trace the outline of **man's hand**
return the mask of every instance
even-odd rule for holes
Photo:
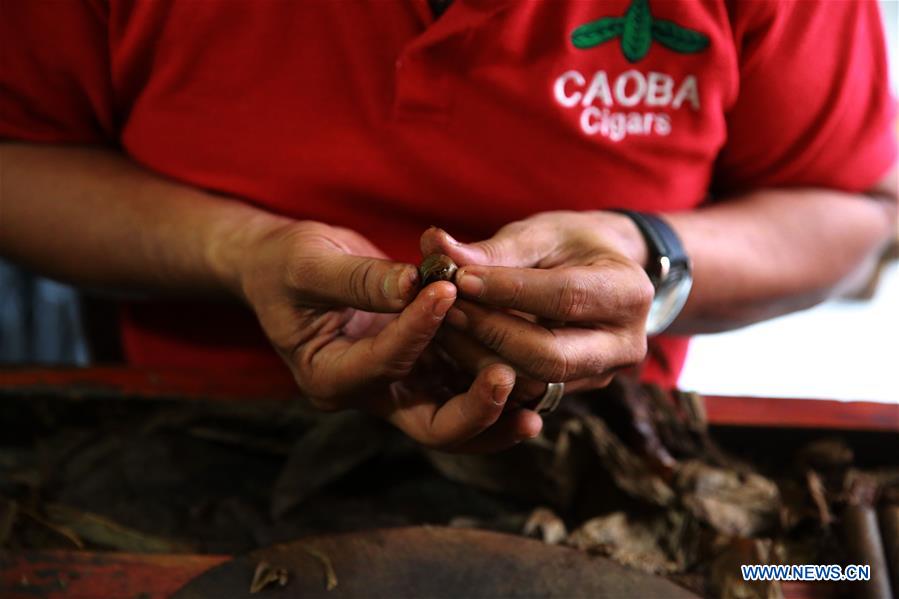
[[[515,380],[514,371],[498,366],[480,370],[470,388],[454,395],[441,382],[446,373],[433,368],[413,371],[457,296],[453,284],[438,281],[420,292],[416,267],[387,260],[379,250],[355,232],[318,223],[287,221],[257,237],[241,254],[240,287],[247,302],[253,307],[266,334],[292,371],[301,390],[321,409],[359,408],[380,415],[423,444],[441,448],[472,451],[501,449],[536,434],[540,427],[526,414],[506,416],[496,425]]]
[[[463,335],[451,332],[441,335],[441,341],[461,365],[476,369],[495,361],[507,363],[528,378],[544,382],[567,382],[569,390],[606,385],[617,370],[641,362],[646,352],[645,325],[654,290],[642,266],[646,251],[639,233],[628,218],[612,213],[550,212],[508,225],[490,239],[472,244],[459,244],[440,229],[431,229],[422,236],[422,253],[445,252],[461,266],[455,278],[461,297],[447,315],[447,322]],[[545,386],[530,384],[526,396],[537,397]]]
[[[243,253],[240,286],[245,299],[256,312],[264,330],[280,355],[291,368],[302,391],[324,410],[348,407],[361,390],[376,382],[404,377],[432,338],[455,298],[455,289],[449,285],[434,285],[418,296],[418,275],[413,265],[390,262],[369,242],[354,232],[317,223],[289,221],[262,236]]]
[[[434,284],[419,293],[416,267],[388,261],[370,242],[350,231],[317,223],[292,221],[241,202],[154,175],[116,152],[100,148],[0,143],[0,162],[5,166],[0,191],[0,253],[57,278],[92,287],[142,293],[214,297],[239,296],[252,307],[273,344],[291,368],[301,388],[324,410],[353,406],[377,413],[423,444],[463,451],[497,450],[540,432],[540,418],[524,409],[513,416],[501,413],[514,379],[514,372],[500,366],[480,370],[469,388],[472,376],[453,377],[451,392],[438,382],[449,375],[440,371],[422,377],[411,371],[439,326],[456,293],[451,283]]]

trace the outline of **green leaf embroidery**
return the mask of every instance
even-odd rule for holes
[[[624,27],[622,35],[621,46],[625,57],[629,62],[634,63],[642,59],[648,52],[652,42],[651,26],[653,21],[648,4],[648,0],[633,0],[624,17]]]
[[[669,49],[681,53],[695,53],[706,49],[711,41],[704,33],[683,27],[671,21],[654,19],[649,8],[649,0],[632,0],[624,17],[608,17],[587,23],[576,28],[571,34],[572,45],[579,49],[588,49],[620,36],[622,53],[629,62],[635,63],[645,57],[651,46],[653,41],[657,41]]]
[[[607,17],[583,25],[575,29],[571,35],[571,39],[574,46],[579,49],[588,49],[617,37],[622,34],[624,27],[624,19],[620,17]]]
[[[709,44],[709,38],[705,35],[697,31],[682,27],[670,21],[662,20],[654,20],[651,27],[652,38],[659,42],[671,50],[682,53],[694,53],[704,50]]]

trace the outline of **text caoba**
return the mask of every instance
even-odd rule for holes
[[[665,73],[651,71],[646,74],[632,68],[611,79],[605,70],[596,71],[590,80],[577,70],[569,70],[557,77],[553,86],[553,94],[557,103],[566,108],[580,110],[579,124],[584,133],[591,135],[599,134],[615,142],[620,141],[629,135],[670,135],[672,127],[670,115],[657,109],[679,110],[686,107],[695,111],[701,109],[697,79],[694,75],[687,75],[680,82]],[[622,108],[632,108],[623,112]]]

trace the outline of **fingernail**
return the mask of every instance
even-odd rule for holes
[[[458,279],[456,283],[459,289],[465,294],[472,297],[480,297],[484,290],[485,285],[483,279],[475,275],[466,272],[462,277]]]
[[[385,298],[390,299],[406,299],[417,284],[417,273],[415,269],[407,268],[392,273],[384,278],[382,282],[382,292]]]
[[[433,308],[433,312],[435,316],[441,318],[445,316],[450,309],[455,299],[454,297],[446,297],[441,299],[434,303]]]
[[[446,315],[446,321],[452,326],[459,329],[465,329],[468,324],[468,319],[466,314],[457,307],[452,307]]]
[[[454,246],[458,246],[461,244],[454,237],[444,230],[443,232],[446,237],[447,241],[452,245]]]
[[[410,298],[418,287],[419,281],[419,275],[416,267],[408,267],[403,269],[398,277],[398,285],[399,297],[403,299]]]
[[[493,387],[492,394],[493,398],[492,400],[495,405],[500,406],[505,404],[509,394],[509,389],[507,385],[500,384]]]
[[[529,430],[523,432],[517,436],[519,441],[524,441],[535,438],[540,435],[543,428],[541,418],[541,422],[540,426],[535,429]]]

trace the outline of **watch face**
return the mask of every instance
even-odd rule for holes
[[[688,269],[672,271],[666,278],[659,283],[647,320],[647,335],[655,335],[661,333],[674,321],[687,301],[692,286],[693,278]]]

